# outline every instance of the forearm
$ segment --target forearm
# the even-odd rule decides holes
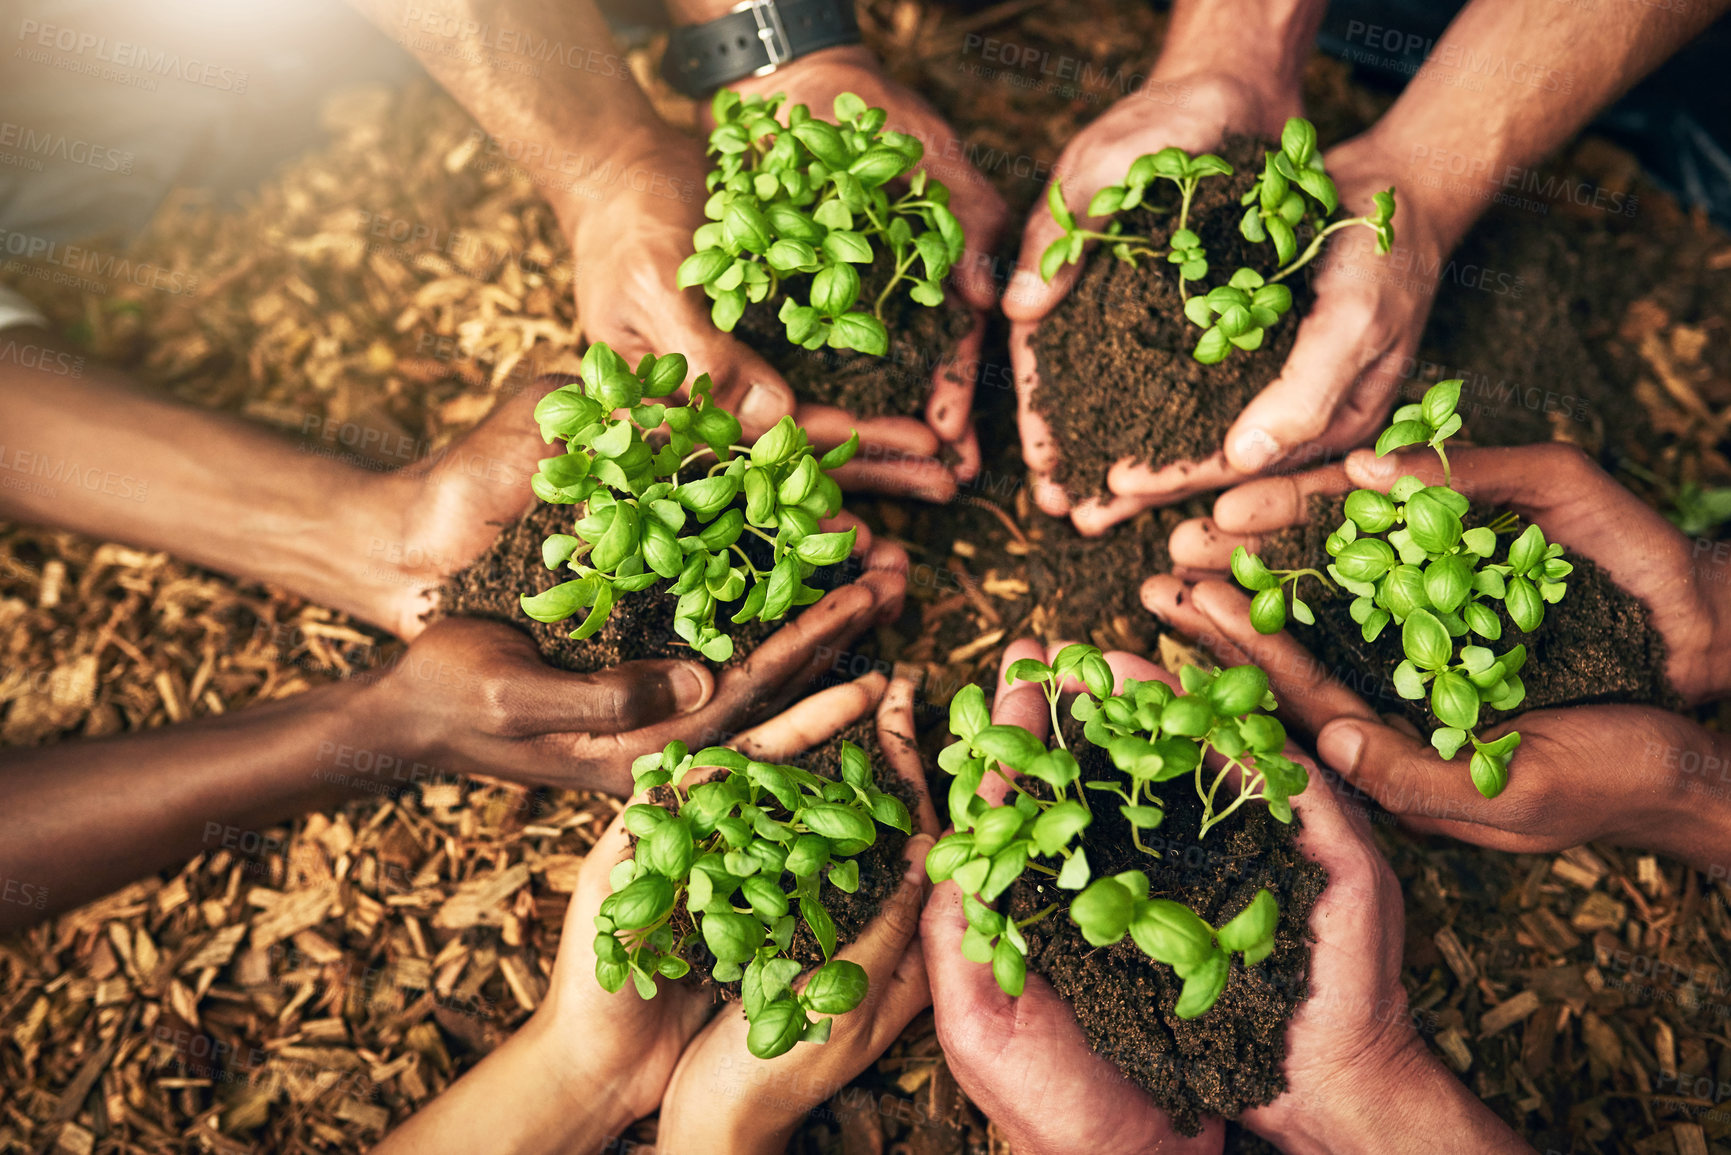
[[[576,1155],[599,1151],[633,1121],[618,1095],[610,1093],[611,1080],[624,1072],[570,1065],[571,1046],[558,1047],[550,1036],[557,1028],[545,1012],[534,1017],[508,1041],[375,1148],[377,1155],[412,1154],[419,1155],[465,1155],[477,1151],[530,1155]]]
[[[98,367],[77,378],[13,364],[0,370],[0,517],[46,525],[157,550],[236,576],[271,581],[317,602],[387,625],[382,605],[396,590],[379,565],[369,572],[364,559],[401,540],[398,521],[403,503],[388,498],[389,476],[298,450],[292,442],[256,425],[147,392],[116,371]],[[33,330],[11,329],[6,337],[53,347],[49,338]]]
[[[1235,76],[1269,97],[1298,97],[1303,69],[1313,47],[1316,31],[1326,7],[1326,0],[1175,0],[1166,35],[1150,81],[1164,81],[1202,72]]]
[[[1456,17],[1401,96],[1371,132],[1391,159],[1410,168],[1415,179],[1437,164],[1451,179],[1426,185],[1419,178],[1401,183],[1399,196],[1425,202],[1426,210],[1445,222],[1452,242],[1463,235],[1490,200],[1482,193],[1555,150],[1604,108],[1703,29],[1727,7],[1727,0],[1685,6],[1557,4],[1543,0],[1476,0]]]
[[[637,85],[593,0],[454,0],[432,9],[408,0],[351,0],[371,21],[414,54],[434,77],[512,157],[539,158],[528,167],[548,169],[551,178],[540,186],[570,234],[600,185],[616,182],[624,171],[661,148],[684,143],[659,117]],[[535,68],[512,67],[533,60]]]
[[[0,934],[89,901],[172,863],[208,851],[294,815],[338,803],[351,793],[323,771],[334,764],[332,752],[364,731],[351,721],[350,708],[360,686],[349,682],[203,720],[123,736],[0,752],[0,882],[32,886],[45,895],[41,908],[0,901]]]
[[[1252,1121],[1252,1129],[1288,1155],[1376,1155],[1390,1151],[1423,1151],[1446,1155],[1511,1155],[1532,1150],[1511,1129],[1428,1053],[1416,1037],[1400,1060],[1368,1072],[1336,1096],[1314,1096],[1278,1116],[1277,1126]]]
[[[1652,806],[1630,805],[1626,809],[1635,815],[1636,829],[1614,841],[1639,849],[1658,852],[1686,863],[1712,876],[1723,876],[1731,857],[1731,739],[1690,722],[1678,726],[1675,741],[1659,733],[1645,742],[1639,757],[1650,765],[1643,767],[1605,767],[1607,771],[1626,775],[1630,781],[1655,781],[1657,798]]]

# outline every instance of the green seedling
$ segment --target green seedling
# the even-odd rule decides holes
[[[917,138],[885,129],[888,113],[847,92],[834,99],[834,123],[814,117],[804,104],[795,104],[779,119],[786,96],[744,97],[724,87],[711,104],[716,124],[708,143],[717,165],[707,176],[706,223],[694,232],[695,252],[678,267],[678,287],[701,286],[711,300],[713,323],[731,333],[748,305],[780,296],[779,315],[791,343],[813,350],[826,346],[882,356],[889,347],[883,309],[899,285],[921,306],[938,306],[943,300],[942,282],[963,252],[965,235],[949,204],[948,188],[919,167],[924,147]],[[862,301],[859,266],[869,266],[886,254],[891,275],[872,301]],[[888,186],[905,177],[905,191],[892,194]]]
[[[639,793],[664,786],[673,795],[670,806],[639,802],[626,809],[623,822],[636,839],[634,855],[613,868],[611,890],[596,916],[596,977],[603,989],[616,993],[629,979],[643,1000],[656,996],[655,975],[677,980],[690,970],[684,956],[700,940],[716,961],[711,973],[717,982],[741,981],[749,1052],[760,1058],[776,1058],[800,1042],[827,1042],[833,1017],[857,1008],[869,989],[865,970],[853,962],[834,958],[838,932],[823,899],[832,889],[852,894],[860,885],[858,856],[877,842],[880,825],[911,834],[911,817],[901,800],[875,788],[869,759],[857,746],[843,741],[841,780],[824,779],[801,768],[755,761],[727,747],[712,747],[691,753],[678,740],[633,762],[634,785]],[[797,923],[803,920],[826,958],[797,995],[790,986],[803,969],[790,950]],[[718,768],[724,773],[694,785],[687,784],[693,769]],[[693,927],[681,936],[672,928],[676,911],[685,909]]]
[[[1152,237],[1128,234],[1113,218],[1102,231],[1083,228],[1066,206],[1059,181],[1053,180],[1048,192],[1049,211],[1065,232],[1042,253],[1041,275],[1048,282],[1065,263],[1078,262],[1089,239],[1107,244],[1116,258],[1134,266],[1138,258],[1163,259],[1177,267],[1178,288],[1187,319],[1203,331],[1192,356],[1203,364],[1219,363],[1234,349],[1259,349],[1267,330],[1292,307],[1291,292],[1280,283],[1314,259],[1329,235],[1358,225],[1374,231],[1379,252],[1387,254],[1393,245],[1394,188],[1374,194],[1372,212],[1365,216],[1329,221],[1340,205],[1334,183],[1325,171],[1314,128],[1306,119],[1287,120],[1279,149],[1265,153],[1264,171],[1240,201],[1246,207],[1239,226],[1241,235],[1253,244],[1272,243],[1276,266],[1265,273],[1244,266],[1235,270],[1225,284],[1193,297],[1187,286],[1206,277],[1210,268],[1206,248],[1187,220],[1198,183],[1208,177],[1232,174],[1231,165],[1212,153],[1193,157],[1173,146],[1135,159],[1123,184],[1105,187],[1090,200],[1089,217],[1109,216],[1150,203],[1149,195],[1162,179],[1175,185],[1177,218],[1164,250]],[[1299,228],[1309,229],[1309,243],[1299,252]]]
[[[1353,596],[1349,611],[1367,643],[1389,628],[1400,628],[1404,659],[1392,674],[1395,690],[1410,701],[1426,699],[1441,724],[1430,740],[1443,759],[1451,759],[1470,739],[1473,749],[1469,769],[1476,788],[1494,798],[1507,784],[1509,762],[1521,739],[1515,731],[1487,743],[1475,735],[1482,708],[1511,712],[1526,698],[1520,673],[1529,655],[1523,643],[1498,652],[1488,644],[1502,640],[1505,620],[1527,634],[1541,625],[1546,606],[1562,599],[1571,569],[1561,544],[1547,542],[1540,527],[1529,524],[1517,534],[1518,520],[1508,513],[1486,525],[1466,528],[1469,500],[1454,489],[1444,442],[1461,427],[1456,408],[1462,381],[1455,379],[1432,385],[1420,402],[1400,407],[1375,447],[1379,456],[1401,447],[1423,444],[1433,449],[1444,467],[1445,485],[1429,486],[1407,474],[1386,493],[1360,489],[1346,496],[1344,522],[1325,539],[1328,578]],[[1316,574],[1315,570],[1275,571],[1240,546],[1231,558],[1234,577],[1254,594],[1250,622],[1260,633],[1275,633],[1286,624],[1283,588],[1300,574]],[[1294,594],[1293,617],[1309,625],[1315,619]],[[1495,561],[1503,534],[1511,538],[1501,561]]]
[[[1156,787],[1179,778],[1191,780],[1204,809],[1200,836],[1248,803],[1259,801],[1282,823],[1293,819],[1289,798],[1308,785],[1305,768],[1283,756],[1286,734],[1278,720],[1261,711],[1274,708],[1265,673],[1251,665],[1211,673],[1192,666],[1181,672],[1182,695],[1160,681],[1129,681],[1114,695],[1113,675],[1098,648],[1071,644],[1049,666],[1035,659],[1018,660],[1006,673],[1007,682],[1030,681],[1042,687],[1054,720],[1052,746],[1021,727],[992,724],[980,687],[966,686],[950,703],[950,730],[957,740],[940,752],[939,765],[953,777],[947,799],[955,832],[938,842],[927,857],[927,873],[936,882],[954,880],[963,892],[967,922],[962,951],[970,961],[990,965],[1000,988],[1013,997],[1023,992],[1028,948],[1023,929],[1056,913],[1061,900],[1018,922],[999,913],[990,905],[1027,872],[1047,877],[1058,889],[1076,892],[1068,913],[1094,946],[1109,946],[1127,935],[1151,959],[1173,967],[1184,983],[1175,1013],[1192,1019],[1210,1008],[1225,986],[1232,951],[1254,966],[1271,952],[1278,911],[1273,896],[1264,890],[1229,922],[1215,929],[1182,904],[1150,896],[1149,880],[1141,870],[1094,878],[1081,840],[1101,805],[1112,805],[1129,826],[1135,847],[1157,860],[1140,835],[1161,825],[1166,815]],[[1071,701],[1071,717],[1082,722],[1085,742],[1106,752],[1119,777],[1081,782],[1081,766],[1064,741],[1059,711],[1060,688],[1072,675],[1087,687]],[[1010,783],[1013,800],[994,808],[977,792],[988,771]],[[1031,779],[1046,784],[1051,797],[1034,794],[1023,783]],[[1210,753],[1220,756],[1214,769],[1204,763]],[[1231,781],[1231,801],[1221,791]]]
[[[689,366],[682,354],[646,355],[634,370],[605,343],[591,345],[582,362],[581,379],[546,395],[534,412],[545,441],[564,440],[567,452],[541,460],[530,485],[541,501],[584,506],[571,534],[552,534],[542,545],[548,569],[566,569],[577,577],[520,601],[525,614],[540,622],[558,622],[588,610],[570,638],[587,639],[603,626],[620,596],[646,590],[662,580],[677,598],[674,625],[679,637],[714,662],[732,657],[733,641],[716,620],[721,605],[744,598],[729,622],[774,621],[822,596],[806,583],[818,568],[842,562],[853,550],[856,531],[824,532],[818,523],[839,511],[842,494],[828,472],[848,462],[858,447],[858,436],[818,457],[792,417],[784,417],[749,449],[737,444],[742,430],[736,418],[713,400],[709,375],[698,376],[683,406],[664,401],[683,383]],[[771,547],[770,568],[760,569],[740,544],[742,535],[755,536]]]

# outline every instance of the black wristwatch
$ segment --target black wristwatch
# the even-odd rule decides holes
[[[697,25],[678,27],[671,32],[662,67],[663,76],[674,89],[696,99],[743,77],[768,75],[793,60],[824,48],[859,43],[861,38],[852,0],[744,0],[722,17]]]

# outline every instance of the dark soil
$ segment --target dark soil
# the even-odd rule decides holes
[[[885,305],[884,321],[890,337],[888,353],[881,357],[830,348],[808,350],[787,341],[785,325],[777,318],[783,293],[747,307],[734,333],[764,356],[800,397],[845,409],[856,417],[906,416],[923,417],[934,371],[952,356],[974,322],[968,309],[948,295],[942,305],[929,308],[911,300],[905,283],[897,287]],[[870,305],[891,275],[889,257],[881,252],[872,266],[861,269],[861,301]],[[811,278],[800,276],[787,283],[803,301]]]
[[[1150,878],[1150,896],[1182,902],[1216,927],[1244,908],[1260,888],[1271,890],[1281,908],[1273,954],[1249,969],[1236,955],[1227,986],[1213,1009],[1187,1022],[1172,1013],[1183,984],[1170,968],[1150,960],[1128,937],[1106,950],[1090,947],[1068,915],[1050,916],[1026,928],[1031,963],[1073,1007],[1089,1045],[1148,1093],[1184,1135],[1197,1134],[1203,1112],[1231,1118],[1271,1101],[1284,1091],[1285,1025],[1309,991],[1309,917],[1327,882],[1327,871],[1300,854],[1296,840],[1297,826],[1278,823],[1259,805],[1248,805],[1198,842],[1202,806],[1187,778],[1166,784],[1166,822],[1143,842],[1164,856],[1155,861],[1132,846],[1129,826],[1113,808],[1098,806],[1083,843],[1095,878],[1137,868]],[[1053,888],[1028,875],[1009,890],[1009,912],[1017,919],[1028,918],[1054,900]],[[1085,780],[1122,778],[1101,750],[1072,739]]]
[[[1106,247],[1097,245],[1085,256],[1078,283],[1031,338],[1042,382],[1032,404],[1047,421],[1059,452],[1054,478],[1075,501],[1107,493],[1107,472],[1119,459],[1128,458],[1156,467],[1208,458],[1220,449],[1227,430],[1247,403],[1279,374],[1311,299],[1303,272],[1287,281],[1295,301],[1254,353],[1235,350],[1219,365],[1203,366],[1190,355],[1202,332],[1185,318],[1174,265],[1144,258],[1133,268],[1115,259]],[[1265,145],[1249,137],[1232,137],[1220,153],[1235,169],[1231,176],[1203,180],[1192,204],[1188,226],[1202,238],[1211,267],[1203,289],[1224,283],[1236,268],[1272,269],[1272,244],[1252,245],[1240,236],[1241,196],[1261,173]],[[1151,237],[1161,249],[1176,222],[1176,212],[1140,208],[1120,216],[1126,232]],[[1177,202],[1163,187],[1157,207]],[[1300,247],[1309,242],[1308,229],[1299,236]]]
[[[560,623],[539,623],[522,612],[518,595],[541,592],[567,579],[568,571],[549,571],[542,562],[541,543],[553,533],[570,532],[576,506],[541,503],[503,531],[492,547],[441,586],[439,599],[443,614],[500,621],[523,630],[534,638],[544,660],[557,668],[580,673],[595,672],[631,660],[673,658],[707,661],[674,633],[673,620],[678,598],[665,592],[666,582],[619,600],[606,623],[594,636],[579,642],[567,636],[582,620],[581,615]],[[739,663],[786,621],[768,623],[753,621],[737,626],[726,624],[736,645],[728,666]],[[852,560],[820,570],[807,582],[815,588],[832,589],[858,576],[858,562]],[[748,553],[763,550],[753,561],[761,568],[768,567],[768,546],[748,535],[740,539]],[[718,610],[718,621],[723,621],[738,609],[737,601]]]
[[[899,885],[905,870],[903,851],[909,836],[879,823],[877,843],[858,856],[861,885],[850,895],[825,882],[819,893],[835,924],[838,950],[858,937]],[[793,763],[830,780],[840,778],[842,741],[852,741],[871,759],[877,788],[902,799],[911,814],[917,814],[917,791],[890,768],[878,743],[875,719],[862,720],[819,748]],[[741,982],[716,983],[710,976],[716,961],[699,936],[695,936],[684,954],[696,979],[726,1002],[741,998]],[[807,969],[821,965],[825,960],[820,946],[802,919],[798,919],[790,953]],[[688,910],[677,908],[670,925],[680,939],[696,930]],[[785,813],[771,803],[771,817],[786,818]],[[666,804],[666,797],[651,797]]]
[[[1530,657],[1520,675],[1528,693],[1514,713],[1484,710],[1480,722],[1487,727],[1520,713],[1557,706],[1616,703],[1649,704],[1677,710],[1684,705],[1665,675],[1666,651],[1664,640],[1651,626],[1644,603],[1615,584],[1607,573],[1590,559],[1569,551],[1563,556],[1575,566],[1564,599],[1546,607],[1544,620],[1532,634],[1517,630],[1502,612],[1505,633],[1492,647],[1500,653],[1518,643],[1526,645]],[[1313,579],[1301,579],[1301,596],[1316,610],[1316,626],[1290,625],[1299,640],[1340,679],[1382,711],[1398,710],[1426,734],[1440,725],[1426,701],[1403,700],[1392,690],[1392,671],[1404,657],[1398,629],[1388,627],[1370,644],[1347,613],[1353,596],[1342,590],[1325,591]],[[1261,555],[1270,568],[1322,568],[1329,559],[1322,545],[1328,533],[1342,521],[1343,499],[1312,498],[1309,525],[1274,537]],[[1468,511],[1468,525],[1489,523],[1498,511],[1475,505]]]

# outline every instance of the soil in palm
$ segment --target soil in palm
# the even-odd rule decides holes
[[[1677,710],[1683,703],[1665,675],[1666,645],[1652,625],[1645,604],[1619,586],[1592,560],[1570,551],[1563,556],[1575,566],[1564,599],[1546,607],[1543,621],[1531,634],[1514,628],[1503,612],[1505,634],[1491,646],[1498,654],[1518,643],[1526,645],[1529,659],[1520,674],[1527,696],[1515,712],[1481,711],[1481,727],[1492,726],[1516,714],[1551,707],[1612,703],[1649,704]],[[1404,658],[1398,628],[1387,628],[1369,644],[1348,612],[1353,597],[1341,589],[1325,590],[1314,578],[1300,578],[1300,594],[1315,612],[1315,626],[1288,623],[1296,638],[1338,678],[1380,711],[1402,713],[1426,735],[1441,725],[1426,701],[1403,700],[1393,689],[1392,671]],[[1326,572],[1325,538],[1343,519],[1344,499],[1312,497],[1309,524],[1273,537],[1261,553],[1264,563],[1276,569],[1314,568]],[[1467,525],[1489,524],[1499,511],[1476,505],[1469,510]]]
[[[1278,823],[1261,804],[1250,803],[1198,840],[1203,807],[1189,779],[1178,779],[1165,787],[1165,823],[1142,839],[1159,859],[1135,848],[1128,823],[1094,791],[1094,819],[1082,842],[1095,878],[1137,868],[1148,876],[1151,896],[1184,903],[1216,927],[1241,911],[1262,888],[1273,893],[1280,910],[1274,952],[1252,968],[1235,955],[1225,992],[1208,1012],[1188,1022],[1173,1014],[1183,984],[1171,969],[1148,958],[1128,937],[1103,950],[1089,945],[1065,911],[1070,895],[1031,873],[1009,890],[1008,912],[1018,920],[1030,918],[1056,900],[1061,909],[1026,927],[1030,964],[1071,1004],[1089,1045],[1145,1090],[1184,1135],[1197,1134],[1204,1113],[1232,1118],[1283,1093],[1286,1023],[1309,992],[1310,914],[1327,883],[1327,871],[1301,854],[1295,837],[1299,826]],[[1082,767],[1084,780],[1123,780],[1102,751],[1080,740],[1079,730],[1069,742]]]
[[[521,611],[519,595],[539,593],[571,577],[567,571],[549,571],[542,561],[541,542],[554,533],[571,533],[575,506],[540,503],[520,520],[505,527],[493,545],[466,568],[449,578],[439,590],[440,615],[477,617],[513,625],[533,636],[544,660],[557,668],[582,673],[596,672],[631,660],[670,658],[705,660],[673,630],[677,597],[665,591],[669,582],[661,582],[640,593],[621,597],[601,630],[581,642],[567,636],[582,621],[581,615],[560,623],[538,623]],[[786,621],[732,624],[727,621],[741,604],[733,601],[718,610],[717,619],[735,640],[734,654],[727,664],[710,664],[718,668],[739,663]],[[839,565],[820,569],[807,582],[814,588],[829,590],[856,578],[861,568],[851,559]],[[771,565],[770,547],[749,534],[739,540],[760,570]]]
[[[971,312],[949,294],[940,306],[926,307],[912,300],[903,281],[885,299],[882,317],[889,335],[889,349],[883,357],[829,348],[808,350],[787,341],[785,326],[777,317],[783,293],[747,307],[734,333],[765,357],[801,398],[845,409],[856,417],[909,416],[923,418],[933,376],[938,367],[953,358],[958,346],[973,324]],[[889,281],[892,271],[888,255],[880,253],[873,265],[861,268],[861,303],[869,307]],[[807,300],[810,277],[800,276],[789,280],[788,288],[799,300]],[[962,366],[963,372],[973,372],[975,367]]]
[[[1295,298],[1292,309],[1267,331],[1263,347],[1250,353],[1236,349],[1218,365],[1201,365],[1191,354],[1202,332],[1184,316],[1175,265],[1141,257],[1134,268],[1116,259],[1106,246],[1094,245],[1084,258],[1078,282],[1031,338],[1041,380],[1032,405],[1048,422],[1059,456],[1054,478],[1075,502],[1107,493],[1107,470],[1124,457],[1154,467],[1206,459],[1221,448],[1224,435],[1246,404],[1279,374],[1311,298],[1304,270],[1286,281]],[[1272,243],[1250,244],[1238,231],[1244,208],[1238,201],[1262,172],[1265,144],[1248,137],[1229,137],[1220,153],[1234,168],[1233,175],[1202,180],[1189,211],[1188,227],[1201,238],[1211,267],[1203,284],[1186,286],[1189,293],[1224,284],[1239,266],[1268,274],[1275,267]],[[1176,224],[1177,193],[1172,183],[1161,181],[1154,205],[1118,215],[1126,233],[1150,237],[1161,252]],[[1299,231],[1300,246],[1309,242],[1308,230]]]

